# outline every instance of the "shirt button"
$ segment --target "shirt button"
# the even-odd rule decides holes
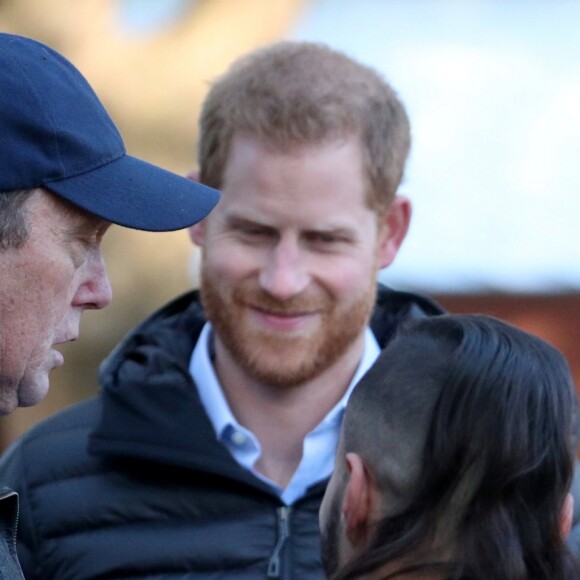
[[[238,431],[234,431],[232,434],[231,439],[233,444],[237,446],[241,446],[245,444],[247,439],[245,435],[242,433]]]

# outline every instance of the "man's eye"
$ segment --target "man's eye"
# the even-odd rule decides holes
[[[263,228],[255,227],[244,227],[239,230],[241,234],[250,237],[266,237],[272,234],[270,231]]]
[[[332,234],[320,233],[313,233],[308,236],[309,241],[314,242],[312,243],[331,244],[336,243],[342,240],[337,236]]]
[[[82,236],[78,238],[81,244],[87,247],[93,247],[98,246],[100,241],[97,235],[95,234],[93,235],[88,235]]]

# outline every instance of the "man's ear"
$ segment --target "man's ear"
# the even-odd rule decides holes
[[[371,516],[373,508],[372,504],[371,481],[362,459],[357,453],[347,453],[345,458],[348,475],[348,480],[345,491],[342,512],[345,523],[346,534],[351,544],[355,547],[364,546],[367,541]]]
[[[206,221],[205,219],[193,225],[188,228],[189,237],[193,244],[203,248],[205,238],[206,226]],[[195,169],[187,173],[187,178],[199,183],[199,170]]]
[[[573,521],[574,503],[574,498],[571,493],[568,493],[565,499],[560,516],[560,533],[563,540],[567,539],[570,533],[572,526]]]
[[[205,238],[206,224],[205,219],[193,225],[188,228],[188,232],[190,239],[194,245],[199,247],[203,247]]]
[[[381,269],[391,264],[395,258],[407,234],[410,223],[412,211],[410,199],[398,195],[393,201],[385,214],[379,217],[379,236],[377,256],[377,269]]]
[[[197,169],[193,169],[187,173],[187,178],[199,183],[200,181],[200,171]]]

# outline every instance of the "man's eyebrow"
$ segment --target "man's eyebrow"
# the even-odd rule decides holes
[[[316,232],[324,234],[330,234],[340,236],[352,236],[357,232],[354,228],[342,225],[334,224],[324,224],[317,227],[308,228],[304,231],[309,231]]]
[[[303,231],[304,235],[309,236],[326,236],[344,240],[356,240],[359,236],[359,232],[355,229],[344,225],[332,224],[326,224],[319,227],[308,228]]]
[[[238,215],[231,214],[226,216],[225,220],[226,224],[230,227],[241,227],[246,226],[261,227],[265,228],[272,227],[256,218],[249,217]]]
[[[357,233],[355,229],[347,225],[327,223],[303,228],[303,233],[308,235],[315,234],[331,235],[339,237],[352,238],[356,237]],[[226,215],[225,222],[229,228],[246,227],[262,228],[266,230],[276,230],[277,226],[261,221],[258,217],[254,218],[249,216],[242,216],[238,214]]]
[[[75,215],[66,229],[69,235],[80,235],[91,234],[94,232],[98,232],[112,224],[96,215],[86,213]]]

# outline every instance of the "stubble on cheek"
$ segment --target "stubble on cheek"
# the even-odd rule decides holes
[[[22,373],[21,364],[21,355],[17,356],[14,347],[16,345],[15,338],[15,334],[18,329],[14,327],[13,332],[8,336],[4,335],[0,336],[0,415],[7,415],[16,409],[18,405],[18,388]],[[4,326],[1,330],[6,331],[6,326]],[[5,309],[2,314],[6,314]],[[11,341],[7,344],[6,345],[6,341]]]
[[[13,379],[8,376],[1,373],[1,365],[0,367],[0,416],[7,415],[14,411],[18,407],[17,387]],[[0,365],[2,364],[0,357]]]

